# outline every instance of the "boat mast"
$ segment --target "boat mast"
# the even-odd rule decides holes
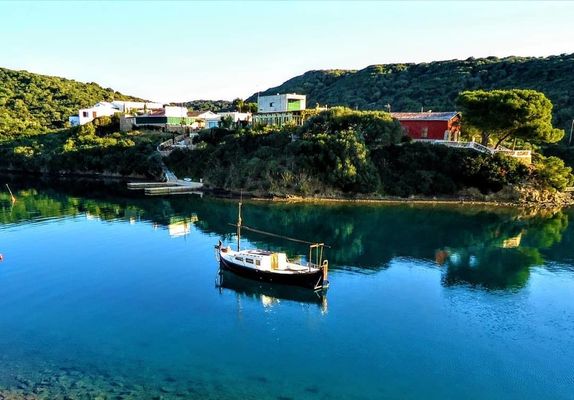
[[[241,200],[238,204],[238,212],[237,231],[237,251],[240,251],[240,245],[241,229],[241,225],[242,221],[241,216],[241,209],[242,203]]]

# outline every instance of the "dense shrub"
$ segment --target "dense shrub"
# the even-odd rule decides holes
[[[97,118],[93,123],[86,124],[79,127],[56,131],[39,135],[20,135],[16,138],[0,142],[0,169],[28,172],[67,173],[112,173],[124,175],[137,175],[157,178],[161,176],[162,170],[161,158],[155,150],[160,137],[133,132],[127,133],[114,132],[116,121],[112,118]]]
[[[68,117],[77,113],[80,108],[90,107],[100,101],[123,100],[129,100],[142,101],[139,99],[125,95],[108,88],[103,88],[94,83],[84,83],[62,78],[0,68],[0,139],[22,134],[35,134],[39,132],[46,132],[67,127],[68,123]]]
[[[503,155],[491,156],[474,151],[430,144],[405,142],[398,144],[401,139],[394,121],[386,119],[385,113],[365,113],[342,109],[333,109],[311,118],[300,128],[289,127],[281,129],[257,131],[248,130],[207,132],[199,137],[197,149],[192,151],[174,151],[165,162],[179,175],[203,178],[214,187],[278,193],[297,193],[306,195],[334,191],[346,193],[376,193],[395,196],[426,195],[453,195],[466,188],[476,188],[485,194],[496,192],[508,185],[520,184],[534,178],[539,185],[559,188],[572,175],[553,161],[529,167],[512,158]],[[382,146],[375,140],[366,140],[377,136],[366,132],[372,125],[379,125],[381,133],[378,137],[394,144]]]
[[[474,152],[470,150],[454,149],[442,146],[419,143],[398,146],[390,146],[373,153],[373,160],[380,174],[382,183],[382,190],[385,194],[401,196],[420,194],[426,195],[447,194],[453,194],[465,187],[475,187],[484,193],[499,191],[505,184],[517,182],[525,177],[528,172],[526,168],[513,160],[502,157],[492,157]]]
[[[536,177],[542,185],[546,185],[558,190],[562,190],[570,186],[574,185],[574,177],[572,174],[572,168],[566,166],[563,160],[557,157],[551,156],[549,157],[540,157],[535,164],[536,166]]]
[[[262,95],[270,95],[278,93],[297,93],[306,94],[308,106],[313,107],[317,104],[330,106],[339,105],[362,110],[385,110],[390,105],[393,111],[406,111],[417,112],[421,110],[448,111],[456,108],[455,100],[460,92],[467,90],[483,90],[520,88],[537,90],[544,93],[554,104],[553,122],[556,127],[569,130],[574,112],[574,81],[571,74],[574,69],[574,53],[546,57],[507,57],[469,58],[465,60],[452,60],[418,63],[372,65],[360,70],[332,70],[310,71],[260,93]],[[255,94],[247,101],[256,101]]]

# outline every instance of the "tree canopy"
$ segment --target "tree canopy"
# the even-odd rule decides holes
[[[437,111],[450,111],[455,108],[457,95],[462,91],[522,88],[536,90],[544,93],[554,103],[554,123],[558,128],[569,129],[574,115],[574,80],[571,75],[574,68],[574,54],[563,54],[549,57],[505,57],[469,58],[465,60],[449,60],[426,63],[383,64],[370,66],[358,71],[352,70],[332,70],[310,71],[288,80],[280,85],[261,92],[261,95],[296,92],[307,95],[307,105],[313,108],[316,104],[332,106],[338,105],[365,110],[384,110],[387,104],[391,105],[393,111],[417,112],[422,109]],[[257,95],[253,94],[247,101],[255,101]]]
[[[21,134],[9,139],[0,140],[0,170],[8,171],[59,174],[73,173],[78,174],[95,174],[132,176],[160,178],[162,174],[161,156],[155,151],[162,138],[159,134],[146,134],[135,131],[124,133],[119,132],[119,119],[114,117],[100,117],[89,123],[76,127],[38,134]]]
[[[184,106],[193,111],[210,111],[214,112],[231,111],[233,110],[233,106],[232,102],[225,100],[191,100],[183,103],[183,107]]]
[[[104,88],[94,83],[84,83],[57,77],[36,74],[25,71],[18,71],[0,68],[0,137],[12,136],[24,133],[37,133],[66,127],[69,116],[77,113],[79,108],[89,107],[100,101],[123,100],[142,100],[137,98],[124,95],[109,88]]]
[[[519,138],[531,143],[553,143],[559,141],[564,135],[564,131],[552,127],[552,103],[544,94],[533,90],[513,89],[512,90],[472,91],[465,91],[460,94],[457,100],[463,114],[464,123],[473,127],[480,132],[483,145],[488,145],[491,140],[495,141],[496,148],[504,141],[511,138]]]
[[[364,193],[406,197],[413,195],[454,195],[465,189],[474,188],[485,194],[497,192],[507,186],[531,183],[544,187],[562,189],[572,181],[571,170],[553,159],[542,159],[529,167],[512,158],[502,155],[493,156],[466,149],[458,149],[423,143],[399,143],[402,134],[398,122],[384,112],[357,111],[339,107],[320,112],[312,116],[300,127],[291,126],[248,129],[214,129],[200,134],[194,150],[174,151],[165,161],[177,175],[201,178],[211,187],[232,190],[245,190],[259,194],[327,195],[331,193],[357,194]]]

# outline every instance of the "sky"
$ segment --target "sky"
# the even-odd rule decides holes
[[[358,1],[179,1],[29,2],[0,0],[0,66],[100,84],[127,94],[155,101],[176,102],[198,99],[223,99],[244,98],[310,70],[323,69],[361,69],[373,64],[419,62],[492,56],[545,56],[574,52],[574,2],[512,2]]]

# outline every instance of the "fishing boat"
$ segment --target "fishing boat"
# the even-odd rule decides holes
[[[232,250],[230,246],[224,246],[221,241],[215,246],[216,252],[216,257],[219,262],[221,270],[226,270],[240,276],[258,281],[303,287],[315,290],[321,290],[328,287],[328,261],[323,259],[324,243],[313,243],[274,234],[243,226],[241,218],[241,202],[239,202],[239,212],[237,224],[232,224],[237,227],[237,250]],[[309,256],[307,262],[295,262],[288,259],[286,253],[258,249],[240,250],[241,228],[256,232],[295,241],[309,245]]]

